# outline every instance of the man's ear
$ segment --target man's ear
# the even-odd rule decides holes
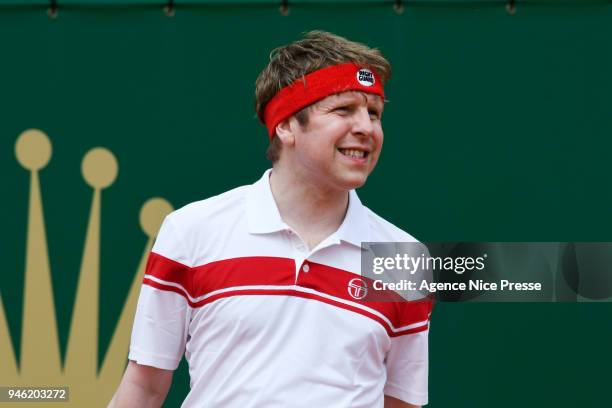
[[[275,128],[277,136],[283,145],[292,146],[295,142],[295,138],[294,134],[295,124],[291,122],[296,120],[292,116],[280,122]]]

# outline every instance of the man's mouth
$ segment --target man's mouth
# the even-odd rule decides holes
[[[348,157],[360,159],[365,158],[369,155],[369,152],[363,150],[351,149],[338,148],[338,151],[342,154]]]

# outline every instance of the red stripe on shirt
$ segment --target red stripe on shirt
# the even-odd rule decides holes
[[[145,275],[151,275],[161,280],[176,283],[180,285],[191,295],[192,291],[192,275],[190,267],[181,263],[165,257],[152,251],[149,255],[145,271]]]
[[[310,268],[308,273],[300,273],[299,285],[349,301],[355,302],[376,310],[387,317],[392,323],[394,327],[401,327],[428,320],[432,305],[429,300],[415,301],[406,301],[397,292],[388,290],[382,291],[374,291],[373,280],[344,270],[308,261]],[[368,293],[362,300],[357,300],[350,296],[348,290],[348,282],[355,278],[361,278],[366,284],[368,288]]]
[[[369,291],[373,291],[373,280],[341,269],[308,261],[310,268],[308,273],[300,271],[297,282],[295,280],[295,263],[293,259],[276,257],[245,257],[222,260],[192,268],[155,253],[151,253],[148,260],[146,274],[167,282],[173,282],[183,287],[189,296],[178,288],[146,278],[143,283],[162,290],[172,291],[184,296],[192,307],[200,307],[221,298],[246,295],[277,295],[294,296],[316,300],[364,315],[377,321],[384,326],[390,336],[394,336],[422,331],[428,329],[428,324],[394,333],[386,322],[377,315],[351,305],[321,296],[289,289],[252,289],[240,290],[240,286],[299,286],[351,302],[361,304],[382,314],[389,320],[394,328],[399,328],[428,320],[433,304],[430,300],[416,301],[405,301],[394,291],[376,291],[376,296],[369,295],[360,300],[350,297],[348,290],[348,283],[351,279],[360,278],[366,282]],[[198,302],[194,302],[188,298],[194,299],[228,287],[237,289],[216,294]]]

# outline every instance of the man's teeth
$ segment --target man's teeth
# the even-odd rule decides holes
[[[348,149],[339,149],[339,150],[343,155],[355,158],[364,158],[365,156],[365,152],[360,150]]]

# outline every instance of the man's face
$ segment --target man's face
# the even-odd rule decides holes
[[[309,117],[308,124],[303,127],[295,123],[291,126],[295,140],[292,164],[295,170],[315,181],[334,189],[350,190],[362,186],[376,165],[383,143],[383,134],[381,119],[384,103],[380,96],[354,91],[350,91],[330,96],[311,105],[308,113]]]

